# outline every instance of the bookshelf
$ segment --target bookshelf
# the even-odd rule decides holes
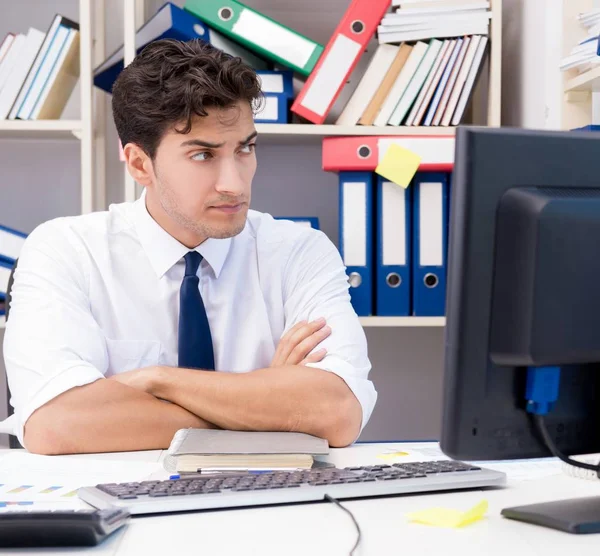
[[[332,124],[328,125],[298,124],[293,123],[291,124],[256,124],[256,128],[261,136],[270,135],[280,136],[285,135],[290,136],[305,135],[321,137],[338,136],[403,135],[418,136],[426,136],[455,135],[455,127],[427,127],[417,126],[413,127],[403,126],[345,126]]]
[[[561,129],[571,129],[588,125],[592,123],[593,113],[593,93],[600,90],[600,68],[595,67],[580,74],[575,68],[562,73],[563,99],[561,110]],[[594,9],[595,5],[594,0],[562,0],[562,57],[567,56],[570,52],[571,48],[586,36],[585,29],[578,23],[576,16],[580,13]]]

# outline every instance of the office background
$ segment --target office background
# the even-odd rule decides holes
[[[369,424],[363,433],[361,440],[426,439],[437,438],[440,426],[440,405],[442,384],[443,326],[433,327],[366,327],[370,356],[373,366],[372,376],[379,394],[379,401]],[[502,125],[560,129],[564,111],[563,82],[558,66],[562,54],[563,0],[503,0],[502,99]],[[47,219],[80,213],[80,146],[76,139],[3,138],[0,133],[0,223],[28,232]],[[272,136],[261,138],[257,152],[259,164],[253,187],[252,208],[278,215],[317,215],[322,229],[338,245],[338,192],[337,175],[321,171],[321,138],[296,136],[283,139]],[[350,0],[246,0],[247,4],[325,45]],[[30,26],[44,30],[56,12],[78,21],[78,0],[0,0],[0,37],[12,30],[24,31]],[[116,135],[108,108],[106,114],[107,157],[106,176],[108,204],[123,200],[123,167],[118,158]],[[123,0],[106,0],[106,18],[105,50],[108,55],[123,42]],[[78,85],[61,118],[79,118]],[[5,416],[6,398],[5,372],[0,368],[0,419]],[[151,15],[163,4],[163,0],[145,0],[145,14]],[[336,106],[344,106],[352,90],[352,83],[342,94]],[[356,73],[361,76],[369,57],[364,57]],[[7,437],[0,436],[0,447],[7,445]],[[103,102],[109,107],[109,96],[102,94]],[[184,0],[174,0],[181,7]],[[0,342],[5,331],[0,330]],[[376,42],[372,41],[371,54]]]

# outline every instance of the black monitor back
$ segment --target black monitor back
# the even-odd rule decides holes
[[[526,458],[550,455],[536,434],[525,408],[526,365],[560,364],[562,368],[559,400],[545,421],[559,449],[568,454],[600,452],[600,233],[594,238],[594,229],[600,230],[600,136],[590,132],[544,132],[503,128],[493,129],[461,127],[457,131],[456,157],[451,198],[443,415],[441,447],[452,458],[467,460]],[[572,307],[575,312],[564,312],[565,307]]]

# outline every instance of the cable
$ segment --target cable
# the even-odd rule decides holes
[[[553,455],[565,463],[574,467],[594,471],[600,479],[600,466],[578,461],[567,456],[560,451],[555,445],[547,429],[543,415],[535,414],[533,416],[537,429],[543,440],[546,446],[551,452]]]
[[[349,556],[354,556],[356,550],[361,540],[361,530],[359,525],[352,512],[344,506],[335,498],[325,493],[324,498],[337,506],[345,512],[350,516],[355,526],[357,533],[357,537],[356,541],[354,545],[350,551]]]

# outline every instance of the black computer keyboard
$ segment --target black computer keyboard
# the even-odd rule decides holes
[[[348,467],[343,469],[333,468],[258,473],[194,475],[173,480],[150,481],[103,484],[78,490],[80,498],[98,508],[114,505],[125,507],[133,514],[271,504],[318,500],[322,500],[325,494],[338,498],[347,498],[490,486],[501,486],[505,481],[505,474],[460,462],[450,461],[436,461],[400,464]]]

